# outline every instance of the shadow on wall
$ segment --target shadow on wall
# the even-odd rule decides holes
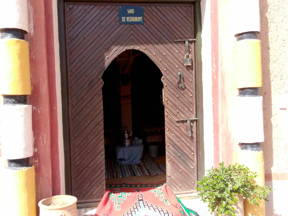
[[[260,1],[261,27],[261,34],[260,34],[262,46],[262,60],[263,86],[262,90],[263,100],[264,124],[264,129],[265,139],[264,146],[265,176],[265,180],[268,185],[272,186],[271,177],[266,173],[272,173],[273,161],[273,133],[271,120],[272,116],[272,96],[271,83],[270,66],[269,68],[270,63],[269,40],[269,31],[268,20],[267,16],[268,8],[267,0],[263,0],[265,1]],[[266,205],[266,214],[268,215],[281,216],[279,215],[273,214],[273,190],[269,197],[269,201]],[[266,177],[269,176],[269,178]]]
[[[206,0],[202,0],[200,4],[201,4],[201,17],[203,22],[204,18],[206,12],[206,8],[207,4],[206,5]]]

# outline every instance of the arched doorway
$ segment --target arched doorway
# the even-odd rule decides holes
[[[135,50],[126,50],[113,60],[102,76],[104,83],[102,91],[103,96],[104,128],[105,157],[106,167],[105,175],[107,188],[108,187],[124,184],[142,184],[157,185],[166,182],[165,143],[165,127],[163,97],[162,96],[163,85],[161,81],[162,74],[160,70],[149,57],[142,52]]]
[[[191,39],[195,37],[194,20],[194,4],[135,4],[136,7],[143,7],[145,12],[145,24],[128,25],[119,23],[119,8],[124,4],[65,2],[65,9],[67,68],[64,79],[67,85],[63,89],[67,92],[63,97],[66,102],[66,130],[67,135],[65,141],[67,181],[67,192],[77,196],[80,203],[86,203],[99,202],[105,190],[106,181],[105,174],[105,140],[103,98],[102,90],[104,85],[103,74],[115,59],[127,50],[132,50],[136,53],[140,51],[150,58],[162,72],[163,94],[162,93],[165,110],[166,181],[175,193],[190,193],[195,189],[197,178],[197,165],[196,100],[195,58],[195,46]],[[161,80],[147,76],[145,88],[148,92],[151,87],[151,80]],[[190,67],[184,64],[184,58],[192,61]],[[126,80],[127,76],[122,76],[122,82]],[[131,111],[132,119],[136,119]],[[117,139],[121,138],[121,131]],[[135,72],[134,74],[144,74]],[[120,123],[117,128],[121,128]],[[131,128],[133,129],[133,120]]]

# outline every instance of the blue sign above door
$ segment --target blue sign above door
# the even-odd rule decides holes
[[[119,10],[120,22],[122,24],[144,24],[144,9],[143,7],[135,6],[121,6]]]

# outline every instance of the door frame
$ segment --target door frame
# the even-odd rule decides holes
[[[151,3],[149,4],[158,3],[168,4],[171,3],[189,3],[194,4],[195,21],[194,25],[196,33],[195,52],[195,86],[197,94],[196,95],[196,113],[199,120],[196,125],[197,141],[196,145],[197,153],[197,168],[198,172],[197,175],[200,179],[204,174],[205,170],[204,157],[204,149],[203,126],[203,96],[202,79],[201,42],[202,44],[201,33],[202,28],[201,23],[201,6],[199,0],[58,0],[58,16],[59,44],[60,42],[59,51],[60,55],[61,87],[62,111],[63,132],[65,169],[65,191],[68,195],[72,192],[71,179],[71,162],[70,145],[69,122],[68,89],[66,47],[65,17],[64,6],[64,2],[90,2],[115,3]]]

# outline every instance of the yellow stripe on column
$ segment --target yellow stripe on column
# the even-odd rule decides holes
[[[263,150],[259,149],[253,149],[253,146],[252,149],[243,149],[238,151],[238,162],[246,166],[252,171],[257,173],[257,176],[255,180],[258,185],[263,186],[265,185],[264,170],[264,157]],[[259,206],[249,204],[249,202],[244,200],[244,204],[245,216],[264,216],[265,214],[265,201],[261,201],[259,205]]]
[[[5,95],[30,95],[31,93],[30,73],[29,52],[28,42],[23,40],[15,39],[2,39],[0,42],[0,94]]]
[[[261,54],[261,47],[260,40],[256,39],[245,39],[236,42],[236,56],[235,63],[236,61],[237,79],[237,87],[240,88],[254,88],[261,87],[262,85],[262,77]]]
[[[257,176],[255,180],[257,184],[263,186],[265,185],[264,174],[264,165],[263,160],[264,162],[263,151],[261,150],[245,150],[241,149],[243,150],[239,150],[238,155],[238,162],[248,167],[249,167],[250,170],[257,173]]]
[[[257,176],[255,180],[258,185],[263,186],[265,185],[264,170],[264,155],[262,150],[252,150],[254,149],[244,150],[243,149],[238,151],[238,162],[248,167],[252,171],[257,173]],[[261,201],[259,206],[249,204],[248,201],[244,201],[245,216],[264,216],[265,214],[265,201]]]
[[[1,187],[2,209],[0,210],[1,214],[5,215],[18,216],[36,216],[36,207],[35,184],[35,170],[33,166],[29,168],[6,168],[2,170],[1,175]]]

